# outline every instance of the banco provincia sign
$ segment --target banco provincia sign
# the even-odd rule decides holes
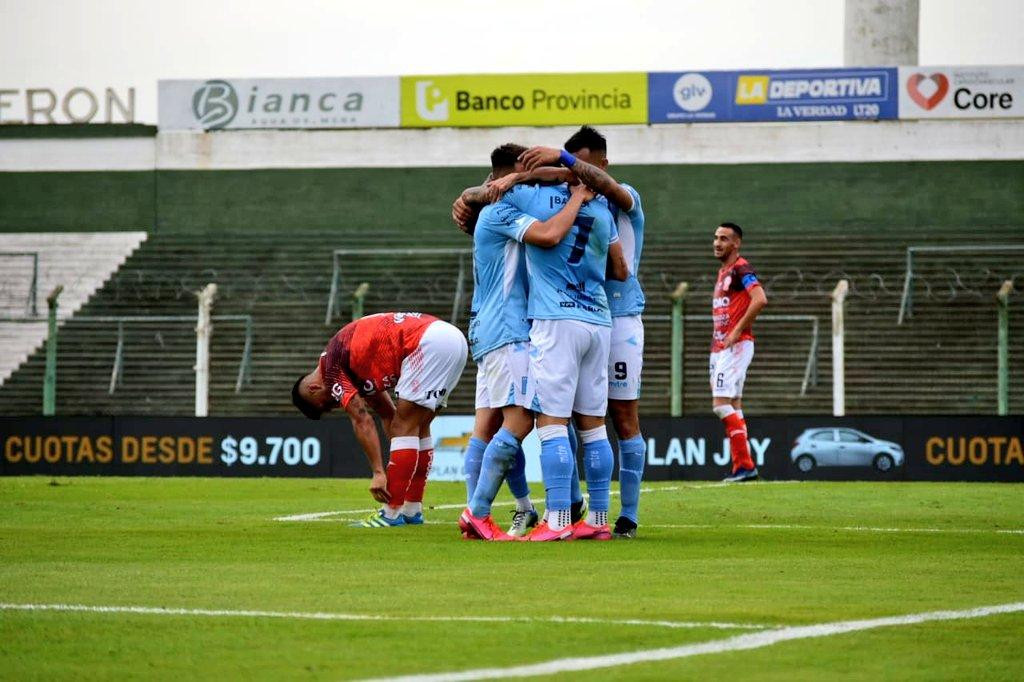
[[[399,79],[395,77],[368,78],[242,79],[160,80],[158,88],[158,125],[161,130],[317,129],[346,128],[396,127],[399,123]]]

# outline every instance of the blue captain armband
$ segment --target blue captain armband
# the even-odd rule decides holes
[[[563,149],[560,152],[560,160],[562,164],[568,168],[572,168],[577,160],[575,156]]]

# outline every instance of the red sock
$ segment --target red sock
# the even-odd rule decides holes
[[[426,449],[420,449],[418,453],[417,464],[415,471],[412,476],[405,496],[406,502],[422,502],[424,495],[425,488],[432,463],[434,452],[432,443],[432,439],[421,439],[420,446],[422,448],[427,445]]]
[[[739,468],[754,468],[754,464],[751,458],[748,444],[746,424],[744,419],[734,412],[722,419],[730,444],[730,449],[733,466],[732,470],[734,474]]]
[[[408,486],[417,466],[419,438],[413,437],[397,437],[391,439],[391,447],[390,458],[386,469],[387,479],[387,488],[390,498],[387,504],[393,508],[400,508],[404,503]]]

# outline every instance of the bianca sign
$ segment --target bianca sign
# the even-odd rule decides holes
[[[317,78],[313,79],[246,79],[160,80],[159,85],[158,122],[162,130],[219,130],[242,129],[398,127],[399,121],[399,78]]]
[[[899,67],[899,119],[936,118],[996,118],[1024,116],[1024,66],[969,66],[955,67],[930,66],[926,67]]]

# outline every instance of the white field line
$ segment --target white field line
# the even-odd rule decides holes
[[[677,491],[687,489],[707,489],[729,487],[751,488],[768,484],[788,484],[799,483],[800,481],[762,481],[754,483],[746,483],[740,484],[719,482],[703,484],[678,485],[652,488],[642,488],[641,493]],[[379,508],[364,508],[299,514],[274,517],[274,521],[291,522],[305,522],[321,520],[334,516],[367,514],[375,511]],[[429,506],[433,510],[462,509],[467,505],[463,503]],[[514,502],[494,502],[492,506],[512,506]],[[620,491],[612,491],[610,495],[618,495]]]
[[[175,616],[234,617],[336,621],[469,622],[518,623],[556,623],[637,626],[677,629],[696,629],[700,628],[719,629],[764,630],[775,626],[744,623],[628,619],[608,619],[584,617],[544,616],[412,616],[315,612],[178,608],[135,606],[104,606],[73,604],[32,604],[0,603],[0,611],[46,611]]]
[[[979,618],[999,614],[1014,613],[1024,611],[1024,601],[957,611],[938,611],[864,620],[843,621],[813,625],[785,627],[694,644],[589,657],[562,658],[534,664],[502,668],[490,668],[442,673],[413,675],[387,678],[374,678],[374,682],[448,682],[548,675],[686,658],[701,655],[756,649],[787,641],[830,636],[885,627],[912,625],[929,622]]]
[[[696,524],[642,524],[646,528],[708,529],[737,528],[759,530],[805,530],[884,533],[926,533],[949,534],[1007,534],[1024,535],[1024,529],[959,529],[955,528],[885,527],[855,526],[823,526],[796,524],[748,524],[726,525]]]

